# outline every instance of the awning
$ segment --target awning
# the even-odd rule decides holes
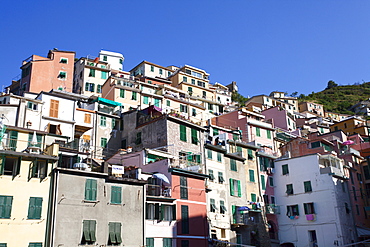
[[[246,206],[241,206],[240,208],[239,206],[237,210],[240,211],[245,211],[250,210],[250,208]]]
[[[92,102],[96,102],[104,104],[110,106],[122,106],[122,104],[121,103],[110,100],[104,98],[98,97],[98,98],[93,100]]]
[[[358,237],[370,237],[370,229],[368,228],[360,227],[356,227]]]
[[[169,180],[164,174],[160,173],[157,173],[153,174],[153,177],[158,177],[156,178],[160,179],[165,183],[170,184],[170,181]]]

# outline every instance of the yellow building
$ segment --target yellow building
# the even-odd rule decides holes
[[[368,136],[369,132],[366,122],[366,121],[356,116],[352,116],[330,126],[330,130],[333,131],[341,130],[348,135],[357,134]]]
[[[26,246],[39,247],[44,246],[46,227],[48,216],[49,192],[51,179],[50,175],[52,170],[55,166],[58,159],[58,145],[54,144],[46,148],[43,147],[44,143],[45,132],[37,131],[14,127],[8,127],[1,144],[2,148],[0,152],[0,244],[4,244],[8,247],[15,247]],[[45,152],[46,154],[42,154],[41,150]]]

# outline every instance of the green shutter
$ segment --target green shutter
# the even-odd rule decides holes
[[[194,129],[191,129],[191,136],[192,144],[198,144],[198,131]]]
[[[28,218],[29,219],[41,219],[41,217],[42,203],[43,199],[39,197],[30,197],[29,201]]]
[[[201,164],[201,155],[195,155],[195,157],[196,163]]]
[[[176,205],[172,205],[172,220],[176,220]]]
[[[111,243],[115,244],[117,243],[115,235],[115,223],[111,222],[109,222],[109,239]]]
[[[232,183],[234,183],[232,178],[229,178],[230,193],[231,196],[235,195],[234,194],[234,184]]]
[[[94,220],[90,220],[90,237],[92,242],[95,242],[96,240],[96,221]],[[97,181],[95,180],[94,180],[95,182]]]
[[[3,156],[0,156],[0,174],[1,176],[4,172],[5,160],[7,159]]]
[[[242,196],[241,185],[240,180],[237,180],[238,190],[238,197],[241,197]]]
[[[121,98],[125,98],[125,90],[124,89],[120,89],[120,96]]]
[[[234,205],[232,205],[232,216],[233,224],[237,223],[236,222],[236,206]]]
[[[221,153],[217,153],[217,160],[218,162],[222,162],[222,157]]]
[[[154,238],[146,238],[146,247],[154,247]]]
[[[182,125],[180,125],[180,139],[181,141],[185,141],[185,142],[187,141],[186,134],[186,126]]]
[[[121,204],[122,200],[121,197],[122,199],[122,188],[117,186],[112,186],[111,189],[111,203],[114,204]]]
[[[163,238],[163,247],[172,247],[172,238]]]
[[[10,218],[11,214],[12,204],[13,197],[11,196],[0,196],[0,218],[6,218],[6,219]]]
[[[248,149],[248,158],[249,160],[253,160],[254,156],[253,155],[253,151],[250,149]]]
[[[83,223],[83,236],[86,242],[87,241],[91,241],[90,234],[90,221],[88,220],[84,220]]]
[[[158,99],[154,99],[154,106],[159,107],[160,107],[160,100]]]
[[[189,222],[188,218],[189,218],[188,206],[184,205],[181,205],[181,215],[182,229],[182,233],[184,234],[188,234],[189,232]]]
[[[149,100],[148,96],[144,96],[143,99],[143,103],[145,104],[149,104]]]
[[[256,127],[256,136],[260,137],[261,136],[260,132],[260,128],[258,127]]]
[[[94,201],[96,201],[97,193],[97,180],[93,179],[87,179],[85,185],[85,200]]]
[[[271,131],[269,130],[267,130],[267,138],[270,139],[271,139]]]
[[[85,85],[85,91],[89,91],[89,83],[86,82]]]
[[[233,171],[237,171],[237,167],[236,160],[234,159],[230,159],[230,169]]]
[[[261,177],[261,184],[262,190],[265,190],[266,189],[265,176],[264,175],[260,175]]]
[[[213,129],[213,136],[215,136],[219,135],[219,130],[214,128]]]
[[[9,144],[10,150],[15,151],[17,146],[18,132],[16,131],[10,131],[10,137]]]
[[[254,171],[255,170],[249,170],[249,178],[250,182],[255,182]]]
[[[213,170],[209,169],[208,172],[210,177],[210,181],[211,179],[213,182],[214,178],[214,175]]]
[[[251,194],[251,198],[252,202],[256,202],[257,201],[256,196],[256,194],[252,193]]]

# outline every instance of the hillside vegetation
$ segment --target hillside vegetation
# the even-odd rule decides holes
[[[366,82],[362,84],[358,84],[341,86],[330,80],[326,89],[320,92],[314,93],[314,92],[306,96],[302,94],[298,97],[300,101],[312,101],[324,105],[325,111],[340,113],[345,114],[352,114],[354,113],[348,110],[351,106],[361,101],[368,100],[370,97],[370,82]]]

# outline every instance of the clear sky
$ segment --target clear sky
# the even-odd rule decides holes
[[[75,51],[78,58],[90,55],[97,56],[101,49],[119,52],[125,56],[124,69],[128,71],[144,60],[163,66],[173,65],[180,66],[186,64],[203,69],[210,74],[211,83],[219,82],[225,85],[235,80],[243,97],[268,94],[272,91],[295,92],[306,94],[323,90],[330,79],[341,85],[345,85],[370,81],[370,1],[360,0],[265,0],[174,0],[170,1],[166,0],[87,0],[40,1],[19,0],[17,1],[3,1],[0,10],[0,42],[2,47],[2,59],[0,59],[0,82],[1,88],[10,84],[12,79],[20,74],[20,67],[23,60],[33,54],[46,56],[49,49],[57,48],[63,50]]]

